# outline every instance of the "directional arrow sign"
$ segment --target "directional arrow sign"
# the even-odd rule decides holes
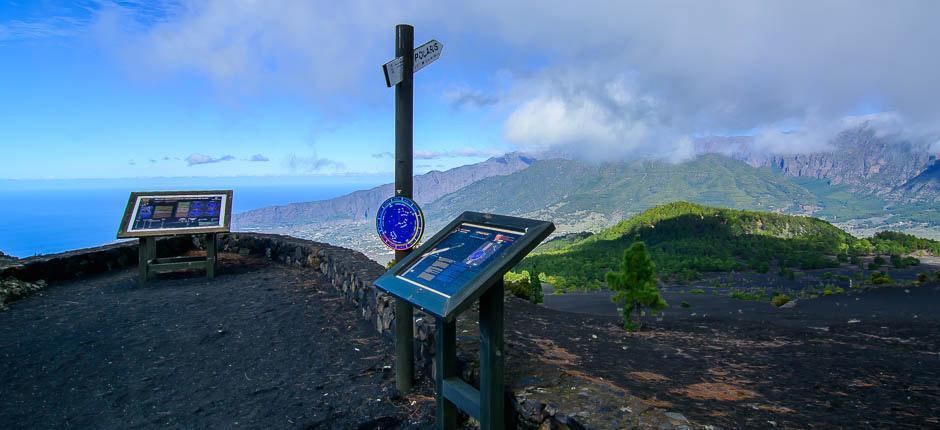
[[[415,73],[416,72],[440,57],[443,46],[439,41],[432,40],[414,49],[414,63],[413,68]],[[398,57],[382,66],[385,76],[387,86],[391,87],[401,82],[403,78],[403,57]]]

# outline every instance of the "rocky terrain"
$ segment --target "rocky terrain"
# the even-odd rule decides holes
[[[830,143],[829,148],[820,152],[805,154],[777,154],[755,151],[752,146],[753,141],[750,137],[720,138],[705,139],[699,142],[699,151],[723,153],[746,162],[755,167],[771,167],[793,177],[807,177],[825,180],[834,185],[847,185],[855,192],[870,193],[894,199],[900,199],[916,197],[937,199],[940,195],[936,187],[904,187],[916,178],[935,164],[938,154],[931,154],[924,143],[912,142],[893,135],[881,133],[875,128],[867,124],[841,131]],[[931,175],[936,180],[936,172]]]
[[[234,227],[243,230],[253,230],[313,223],[336,222],[354,222],[360,220],[371,220],[375,215],[375,211],[383,201],[394,195],[393,184],[386,184],[372,189],[360,191],[329,200],[298,203],[282,206],[267,207],[238,214],[234,217]],[[414,177],[414,200],[421,204],[426,204],[484,178],[509,174],[527,168],[535,160],[519,154],[508,154],[503,156],[489,159],[483,162],[451,169],[444,172],[434,171]]]
[[[935,160],[930,166],[918,175],[908,181],[900,187],[902,192],[908,195],[927,200],[933,197],[940,195],[940,160]]]
[[[0,252],[0,266],[5,265],[11,263],[16,260],[17,260],[17,258],[12,256],[7,255],[1,251]]]

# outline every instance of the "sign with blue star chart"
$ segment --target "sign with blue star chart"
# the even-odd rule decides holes
[[[390,248],[397,251],[410,249],[417,245],[423,235],[424,227],[424,219],[422,211],[414,201],[404,197],[396,196],[388,199],[381,205],[376,214],[376,230],[383,243]]]
[[[408,256],[399,262],[374,283],[377,287],[434,315],[449,319],[470,305],[555,229],[551,222],[472,212],[465,212]]]

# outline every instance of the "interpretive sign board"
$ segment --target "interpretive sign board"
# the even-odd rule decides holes
[[[376,214],[376,229],[380,238],[385,245],[394,250],[399,251],[410,249],[417,245],[423,235],[424,227],[424,218],[421,209],[415,202],[408,198],[399,196],[395,196],[388,199],[381,205]]]
[[[394,266],[374,283],[377,287],[411,303],[438,317],[450,319],[470,304],[554,230],[554,225],[549,222],[513,217],[472,212],[465,212],[423,245]]]
[[[217,259],[217,234],[230,231],[232,200],[233,193],[230,189],[217,191],[183,191],[131,192],[117,235],[118,238],[139,238],[139,283],[144,284],[152,278],[155,272],[162,271],[194,269],[205,269],[207,278],[214,278]],[[194,235],[205,235],[206,257],[188,256],[157,258],[156,241],[157,236]]]
[[[437,394],[437,429],[455,430],[458,408],[477,419],[482,430],[501,430],[505,428],[504,373],[504,294],[503,275],[555,230],[551,222],[473,212],[464,212],[423,245],[396,264],[374,282],[377,287],[436,316],[436,333],[435,381]],[[456,353],[456,316],[474,303],[479,298],[480,362],[479,390],[473,387],[459,377]]]
[[[230,228],[231,216],[232,190],[223,191],[147,192],[137,192],[131,193],[117,237],[124,238],[173,235],[228,232]]]

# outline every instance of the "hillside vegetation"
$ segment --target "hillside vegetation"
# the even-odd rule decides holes
[[[868,240],[860,240],[825,221],[816,218],[712,207],[685,202],[676,202],[654,207],[599,233],[574,241],[559,241],[535,250],[516,270],[527,270],[531,273],[543,273],[546,280],[561,288],[599,288],[606,272],[616,267],[625,249],[637,240],[645,241],[661,276],[673,276],[690,279],[702,272],[741,270],[765,271],[786,268],[813,269],[839,266],[840,261],[848,261],[850,255],[863,255],[875,252],[887,254],[910,253],[919,250],[934,253],[940,252],[940,242],[918,238],[900,233],[884,232]]]

